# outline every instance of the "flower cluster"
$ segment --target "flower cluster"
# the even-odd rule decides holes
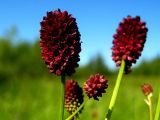
[[[62,11],[58,9],[54,11],[48,12],[46,16],[44,16],[42,22],[40,23],[41,27],[40,32],[40,45],[42,58],[50,71],[50,73],[55,74],[59,76],[71,75],[75,72],[75,68],[79,66],[78,62],[80,61],[79,55],[81,48],[80,35],[76,21],[76,19],[70,14],[66,11]],[[120,66],[122,61],[125,61],[125,70],[124,68],[125,73],[129,73],[131,69],[132,64],[136,62],[141,55],[146,39],[148,30],[145,22],[141,21],[139,16],[134,17],[128,16],[121,21],[116,31],[117,32],[113,35],[112,58],[114,62],[115,60],[116,66]],[[84,101],[83,90],[89,98],[93,98],[95,100],[99,100],[103,93],[106,93],[106,88],[108,88],[108,80],[104,76],[99,74],[95,74],[90,76],[88,80],[83,84],[83,89],[79,86],[77,82],[73,80],[67,80],[65,84],[65,79],[62,79],[62,84],[65,85],[65,97],[64,106],[69,113],[71,114],[72,120],[74,119],[74,114],[78,115],[81,111],[85,103]],[[123,71],[122,73],[120,68],[119,75],[113,93],[114,97],[112,97],[109,107],[109,110],[106,118],[110,118],[114,105],[122,77]],[[142,87],[142,91],[144,95],[148,97],[148,101],[146,100],[147,103],[150,103],[150,99],[148,95],[152,96],[153,91],[152,86],[148,84],[144,84]],[[97,116],[97,112],[93,112],[93,117]],[[62,109],[62,120],[63,116],[64,109]]]
[[[66,81],[65,92],[66,90],[65,97],[65,107],[70,114],[71,112],[71,114],[76,111],[79,106],[80,108],[80,106],[83,102],[83,93],[82,89],[78,84],[78,83],[73,80],[68,80]]]
[[[146,26],[145,22],[142,22],[139,16],[137,16],[134,18],[133,18],[130,16],[126,17],[128,18],[124,18],[122,22],[121,21],[117,30],[116,34],[113,35],[114,40],[113,41],[112,54],[112,58],[115,62],[117,66],[120,66],[121,64],[122,59],[126,62],[125,71],[127,74],[130,70],[131,65],[132,67],[132,63],[136,63],[136,61],[140,56],[144,46],[144,44],[146,40],[146,35],[148,30],[146,27]]]
[[[153,92],[153,88],[152,87],[150,84],[143,84],[141,87],[142,91],[145,96],[147,96]]]
[[[107,82],[109,81],[105,79],[103,75],[97,74],[94,75],[91,75],[89,79],[84,83],[84,87],[83,88],[88,97],[91,98],[93,97],[95,100],[98,100],[98,97],[100,97],[103,95],[101,94],[106,92],[105,90],[108,86]]]
[[[43,17],[43,19],[41,23],[40,36],[40,41],[41,53],[42,57],[50,71],[50,73],[55,73],[53,74],[60,75],[65,74],[70,75],[75,72],[75,68],[79,66],[78,64],[79,58],[79,53],[81,50],[80,33],[79,33],[76,21],[77,20],[71,16],[67,11],[61,12],[58,8],[58,10],[47,12],[47,16]]]

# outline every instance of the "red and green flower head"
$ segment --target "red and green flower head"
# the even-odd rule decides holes
[[[147,96],[152,93],[153,93],[153,89],[151,85],[149,84],[143,84],[141,87],[142,91],[145,96]]]
[[[94,98],[95,100],[99,100],[98,97],[102,97],[102,93],[105,93],[106,92],[105,89],[108,88],[108,80],[105,79],[103,75],[97,74],[93,75],[91,75],[89,79],[85,82],[83,88],[85,92],[89,98]]]
[[[75,68],[79,66],[78,63],[79,59],[80,61],[79,54],[81,50],[80,33],[79,33],[76,21],[76,19],[72,17],[73,16],[66,11],[63,12],[58,9],[58,10],[47,12],[47,15],[43,17],[43,19],[41,23],[40,36],[40,41],[41,53],[42,57],[51,73],[53,73],[57,75],[61,75],[63,74],[70,75],[75,72]]]
[[[124,18],[122,22],[120,22],[119,26],[116,32],[113,36],[114,40],[113,38],[112,56],[112,58],[115,62],[117,67],[121,65],[122,58],[124,60],[126,64],[125,68],[125,72],[128,73],[133,63],[136,63],[136,61],[141,55],[142,49],[143,51],[144,44],[146,40],[147,32],[148,30],[146,26],[146,23],[142,21],[141,20],[139,16],[133,17],[129,16],[126,18]]]
[[[65,92],[66,90],[65,95],[65,107],[70,114],[74,113],[83,102],[84,98],[83,100],[84,95],[83,97],[83,91],[81,87],[80,87],[76,81],[72,80],[68,80],[66,81]]]

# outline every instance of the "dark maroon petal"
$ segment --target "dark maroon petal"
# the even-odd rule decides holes
[[[113,38],[112,56],[112,58],[115,62],[117,67],[121,65],[121,61],[122,59],[125,60],[126,64],[125,68],[125,72],[128,73],[132,70],[130,68],[132,65],[132,63],[136,63],[136,61],[141,55],[142,49],[143,51],[144,43],[145,43],[148,29],[147,30],[145,22],[142,22],[139,16],[137,16],[134,18],[131,17],[131,16],[127,16],[129,17],[123,19],[122,22],[120,22],[119,26],[116,31],[116,32],[113,36],[114,40]]]
[[[76,21],[77,20],[71,16],[67,11],[61,12],[58,8],[58,10],[47,12],[47,15],[45,16],[40,24],[41,25],[40,34],[40,41],[41,53],[42,57],[51,73],[58,75],[66,74],[69,75],[73,74],[75,72],[75,68],[78,67],[79,55],[79,54],[81,50],[80,33],[79,33]]]

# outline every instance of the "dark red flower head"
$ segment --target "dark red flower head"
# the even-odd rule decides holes
[[[146,35],[148,30],[146,27],[146,26],[145,22],[142,22],[139,16],[137,16],[134,18],[133,18],[130,16],[126,17],[128,18],[124,18],[122,22],[120,23],[118,28],[116,32],[118,32],[112,37],[114,38],[113,42],[112,53],[112,58],[115,62],[118,67],[119,65],[120,67],[122,58],[126,63],[125,71],[126,73],[129,72],[130,68],[132,65],[132,63],[136,63],[136,61],[140,56],[144,46],[144,44],[146,40]]]
[[[147,96],[154,91],[153,90],[153,89],[151,85],[149,84],[145,84],[141,86],[142,91],[145,96]]]
[[[80,108],[80,106],[83,102],[83,93],[82,89],[78,84],[76,81],[72,80],[68,80],[66,81],[65,92],[66,90],[65,95],[65,107],[70,114],[71,112],[71,114],[76,111],[79,106]]]
[[[78,67],[79,55],[79,53],[81,50],[80,33],[79,33],[76,21],[77,20],[71,16],[67,11],[61,12],[58,8],[58,10],[47,12],[47,14],[43,19],[41,23],[40,37],[40,41],[41,53],[42,57],[50,71],[50,73],[55,73],[56,75],[60,75],[65,74],[70,75],[75,72],[75,68]]]
[[[83,88],[85,92],[89,98],[95,98],[93,99],[98,100],[98,97],[102,97],[102,93],[103,93],[107,92],[105,90],[108,86],[107,82],[109,81],[105,79],[103,75],[97,74],[93,75],[91,75],[89,79],[84,83],[84,87]]]

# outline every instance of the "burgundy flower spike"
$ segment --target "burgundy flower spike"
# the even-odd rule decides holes
[[[71,112],[71,114],[78,109],[83,102],[83,93],[82,89],[78,84],[78,83],[73,80],[68,80],[66,81],[65,92],[66,90],[65,97],[65,107],[70,114]]]
[[[107,85],[108,80],[105,79],[103,75],[96,74],[91,76],[90,77],[84,84],[84,87],[83,88],[88,97],[91,98],[93,97],[95,100],[98,100],[98,97],[102,97],[102,93],[105,93],[106,92],[105,89],[108,88],[108,83]]]
[[[62,12],[58,9],[59,10],[48,12],[47,13],[47,14],[43,19],[41,23],[40,37],[40,41],[41,53],[42,57],[50,71],[50,73],[55,73],[53,74],[60,75],[65,74],[70,75],[75,72],[75,68],[78,67],[79,55],[79,54],[81,50],[80,33],[79,33],[76,21],[77,20],[71,16],[67,11]]]
[[[121,65],[121,61],[122,59],[125,60],[126,64],[125,68],[125,72],[128,73],[132,64],[132,63],[136,63],[136,61],[140,56],[144,46],[144,44],[146,40],[146,35],[148,30],[146,27],[146,23],[141,21],[139,16],[137,16],[134,18],[133,18],[130,16],[126,17],[128,18],[124,18],[122,22],[120,23],[116,34],[114,34],[113,38],[114,38],[113,42],[112,53],[112,58],[115,62],[117,66],[119,66]]]

